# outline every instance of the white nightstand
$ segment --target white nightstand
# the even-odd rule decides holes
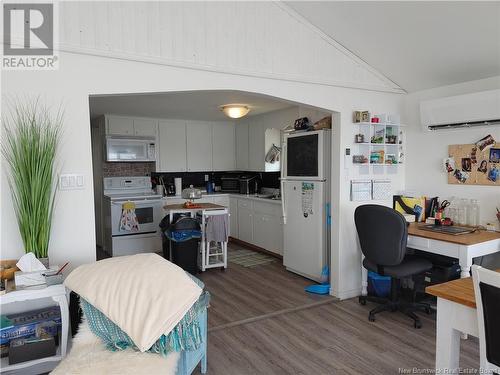
[[[69,318],[68,297],[66,288],[62,285],[54,285],[39,289],[32,289],[16,290],[0,296],[0,307],[15,302],[32,301],[40,299],[46,299],[50,298],[59,304],[61,314],[62,332],[59,345],[55,356],[24,362],[12,365],[8,365],[8,358],[2,358],[0,361],[0,373],[12,373],[33,374],[49,372],[55,368],[59,362],[65,357],[68,343]]]

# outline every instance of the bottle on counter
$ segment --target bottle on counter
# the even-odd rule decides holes
[[[480,210],[479,201],[475,199],[471,199],[470,202],[468,216],[468,225],[472,226],[476,226],[480,225]]]
[[[457,218],[458,224],[463,225],[467,225],[468,221],[469,202],[468,199],[462,198],[459,202],[457,209],[458,216]]]

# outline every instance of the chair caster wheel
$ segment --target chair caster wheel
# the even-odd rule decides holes
[[[415,321],[414,324],[414,328],[417,329],[421,329],[422,327],[422,323],[419,321]]]
[[[362,296],[360,296],[358,300],[359,304],[364,305],[366,305],[366,298]]]
[[[368,318],[369,321],[371,322],[375,322],[375,316],[370,314]]]

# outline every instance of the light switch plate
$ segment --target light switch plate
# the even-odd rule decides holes
[[[85,187],[85,182],[84,175],[82,174],[62,174],[59,178],[59,189],[62,190],[69,190],[84,189]]]

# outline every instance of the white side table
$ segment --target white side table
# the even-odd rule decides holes
[[[0,373],[22,373],[24,374],[49,372],[54,369],[61,360],[65,357],[68,343],[69,319],[68,297],[66,288],[63,284],[50,286],[40,289],[25,289],[12,291],[4,295],[0,296],[0,307],[10,303],[27,301],[31,301],[39,299],[46,299],[50,298],[59,304],[61,314],[62,332],[58,348],[55,356],[48,357],[30,361],[9,365],[8,358],[1,358],[0,363]]]

